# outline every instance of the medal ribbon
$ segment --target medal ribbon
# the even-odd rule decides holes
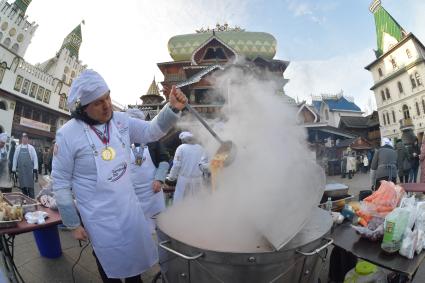
[[[95,133],[105,146],[108,146],[110,139],[110,134],[109,121],[106,126],[104,128],[104,132],[102,133],[101,131],[94,127],[90,125],[90,127]]]

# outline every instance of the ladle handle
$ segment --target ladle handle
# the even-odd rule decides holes
[[[223,142],[221,139],[215,132],[205,121],[195,109],[194,110],[190,104],[186,104],[186,109],[188,109],[203,125],[214,137],[220,144],[223,144]]]

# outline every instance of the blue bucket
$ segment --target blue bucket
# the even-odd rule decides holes
[[[53,226],[49,227],[43,228],[33,231],[35,240],[41,256],[48,258],[56,258],[60,257],[62,253],[60,239],[57,226]]]

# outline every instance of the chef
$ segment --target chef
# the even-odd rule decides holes
[[[177,179],[176,187],[173,198],[173,202],[176,203],[180,201],[185,197],[189,195],[193,195],[201,190],[202,184],[202,177],[203,173],[202,168],[208,165],[208,158],[206,152],[202,146],[197,143],[192,133],[187,131],[183,131],[179,135],[180,140],[183,141],[181,145],[177,147],[173,161],[173,165],[167,178],[172,181]]]
[[[135,191],[149,225],[152,233],[155,231],[155,222],[153,217],[164,210],[165,210],[165,200],[162,187],[168,172],[169,166],[169,155],[161,141],[145,144],[135,143],[132,149],[130,170],[131,168],[131,177]],[[143,120],[145,119],[144,113],[138,109],[129,109],[126,113],[131,117]]]
[[[112,107],[109,88],[103,78],[94,70],[85,70],[72,83],[68,99],[68,105],[73,117],[57,133],[53,156],[52,178],[58,206],[64,225],[72,229],[74,238],[81,240],[90,239],[100,274],[103,282],[121,282],[119,278],[125,278],[125,282],[141,282],[140,274],[155,264],[157,260],[157,251],[149,227],[137,198],[130,176],[131,151],[130,144],[135,143],[145,144],[160,139],[177,121],[181,111],[188,100],[181,91],[173,87],[169,95],[169,102],[151,122],[131,118],[124,113],[112,111]],[[81,217],[81,224],[74,205],[71,188],[76,200],[76,205]]]
[[[19,186],[22,191],[22,193],[34,199],[34,173],[37,173],[38,169],[38,160],[36,152],[34,147],[28,143],[29,141],[27,134],[23,132],[21,140],[21,144],[17,146],[13,159],[13,163],[12,170],[13,173],[18,173]]]

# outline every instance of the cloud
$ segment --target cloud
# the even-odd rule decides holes
[[[370,88],[373,84],[372,75],[363,68],[374,60],[373,52],[370,48],[361,51],[343,56],[334,57],[328,60],[302,61],[295,61],[291,62],[284,75],[289,81],[285,88],[286,93],[291,96],[303,100],[309,100],[312,94],[333,93],[337,93],[343,90],[346,95],[354,97],[356,104],[364,110],[368,110],[375,99],[370,100],[374,95]]]
[[[104,76],[111,89],[111,95],[113,99],[123,104],[129,104],[140,103],[139,97],[147,91],[154,74],[158,82],[162,80],[162,75],[156,64],[160,62],[171,61],[167,46],[168,40],[174,35],[190,33],[201,27],[213,27],[218,22],[222,24],[227,21],[231,26],[238,25],[244,25],[247,21],[247,5],[245,0],[236,2],[231,0],[215,1],[202,0],[198,1],[172,0],[172,2],[165,0],[150,1],[146,0],[130,0],[123,2],[108,0],[76,0],[71,3],[63,0],[32,1],[27,11],[30,21],[36,21],[39,25],[26,54],[25,59],[32,63],[42,62],[54,56],[59,49],[65,36],[84,19],[86,23],[82,28],[83,41],[80,50],[80,59],[91,68],[95,69]],[[65,6],[67,17],[62,16]]]
[[[295,17],[299,17],[306,16],[312,21],[319,24],[326,22],[326,17],[327,16],[323,15],[336,9],[338,5],[337,1],[321,0],[314,0],[316,1],[308,0],[303,1],[295,0],[286,0],[287,5],[288,9]]]

